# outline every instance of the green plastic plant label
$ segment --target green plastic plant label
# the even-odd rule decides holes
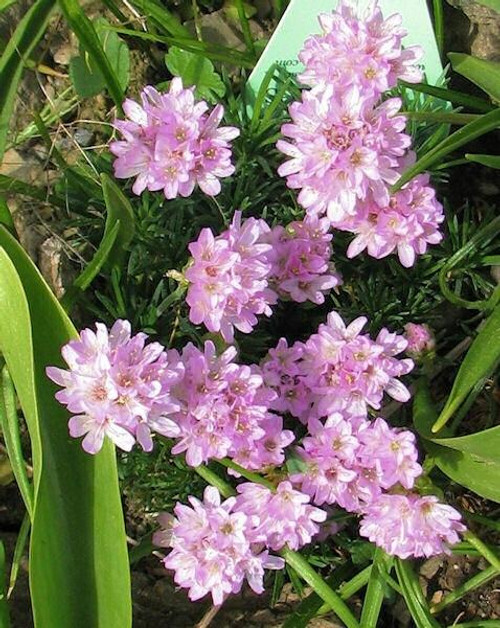
[[[317,18],[320,13],[332,12],[338,4],[337,0],[292,0],[249,79],[248,85],[250,92],[257,92],[266,73],[275,62],[294,75],[304,68],[297,57],[307,37],[322,32]],[[428,83],[433,84],[437,82],[443,71],[426,0],[379,0],[379,5],[385,18],[397,12],[402,15],[402,26],[409,32],[403,41],[403,46],[420,45],[424,51],[423,65]],[[373,0],[358,0],[357,4],[361,12],[367,8]]]

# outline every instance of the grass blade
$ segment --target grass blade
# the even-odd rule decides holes
[[[0,161],[2,160],[5,150],[9,128],[9,124],[14,108],[15,100],[18,93],[19,84],[24,67],[24,60],[28,58],[44,34],[55,3],[54,0],[37,0],[20,21],[0,58],[0,119]]]
[[[432,616],[415,573],[409,561],[396,558],[395,563],[396,571],[401,588],[408,608],[412,616],[417,628],[442,628]]]
[[[5,580],[6,568],[5,551],[3,543],[0,540],[0,628],[9,628],[10,624],[8,606],[7,598],[5,590]]]
[[[419,159],[414,165],[404,172],[404,173],[392,188],[392,194],[400,189],[415,176],[428,169],[441,160],[447,155],[473,140],[497,128],[500,124],[500,108],[481,116],[476,120],[467,124],[463,127],[456,131]]]
[[[386,582],[382,574],[388,574],[392,568],[393,558],[389,556],[381,549],[377,547],[374,557],[367,589],[363,604],[360,622],[361,628],[376,628],[378,625],[379,616],[386,588]]]
[[[19,420],[16,405],[16,397],[12,380],[6,366],[4,366],[1,372],[0,379],[0,419],[3,436],[12,469],[20,492],[31,520],[33,516],[33,488],[26,472],[26,466],[22,451],[20,434],[19,429]]]
[[[279,552],[286,561],[314,590],[323,600],[329,604],[332,610],[339,618],[344,623],[347,628],[359,628],[359,624],[349,608],[341,598],[314,570],[303,556],[299,553],[286,548]]]
[[[448,53],[454,71],[460,74],[472,82],[489,95],[493,101],[500,102],[500,63],[478,58],[470,55],[459,53]]]
[[[118,77],[109,60],[102,46],[95,28],[82,9],[78,0],[57,0],[60,6],[70,27],[75,33],[83,48],[90,56],[95,64],[100,70],[105,80],[110,95],[115,103],[119,112],[123,114],[122,105],[125,97]]]
[[[408,83],[404,81],[399,81],[403,86],[414,91],[430,95],[453,104],[463,106],[485,113],[492,111],[496,108],[486,100],[457,91],[422,83],[414,84]]]
[[[25,513],[17,538],[12,561],[7,597],[10,597],[17,581],[17,577],[19,572],[20,563],[23,556],[31,527],[31,521],[28,513]]]

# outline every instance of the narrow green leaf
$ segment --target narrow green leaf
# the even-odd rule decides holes
[[[469,309],[490,310],[495,306],[498,301],[500,287],[497,286],[494,290],[489,299],[478,300],[474,301],[467,300],[455,294],[448,286],[450,276],[456,275],[459,268],[470,265],[469,260],[475,256],[500,233],[500,216],[497,216],[478,231],[457,251],[450,257],[447,260],[439,272],[439,284],[444,297],[457,306]]]
[[[105,626],[112,628],[127,628],[131,624],[130,582],[126,541],[113,446],[108,441],[98,455],[90,456],[84,453],[79,442],[69,437],[67,432],[68,412],[53,398],[56,388],[46,379],[45,368],[49,365],[64,366],[60,354],[60,347],[76,335],[76,331],[34,265],[20,246],[4,228],[0,227],[0,346],[16,388],[29,427],[33,454],[35,501],[30,551],[30,584],[35,623],[40,628]]]
[[[496,169],[500,169],[500,155],[476,154],[472,154],[466,153],[465,158],[469,161],[475,162],[488,167]]]
[[[4,225],[9,231],[12,235],[16,236],[16,232],[14,223],[9,209],[6,200],[0,196],[0,223]]]
[[[175,76],[181,77],[184,86],[195,86],[198,96],[211,102],[215,102],[221,99],[225,95],[226,88],[220,76],[216,73],[213,65],[211,61],[198,54],[184,50],[173,45],[169,50],[165,57],[165,62],[171,73]]]
[[[306,581],[323,600],[329,604],[332,610],[339,618],[344,623],[347,628],[359,628],[359,624],[349,608],[336,592],[317,574],[307,561],[300,553],[284,548],[280,553],[288,564]]]
[[[405,601],[417,628],[441,628],[437,621],[433,618],[419,583],[418,578],[413,569],[410,561],[395,558],[395,563],[396,571]]]
[[[101,182],[107,211],[107,215],[103,240],[105,240],[113,229],[116,223],[119,223],[119,228],[115,242],[107,258],[107,264],[110,266],[120,266],[125,258],[126,253],[135,233],[135,216],[131,205],[129,201],[114,181],[107,175],[103,173],[101,176]]]
[[[6,9],[10,6],[11,6],[17,2],[17,0],[0,0],[0,12],[4,11]]]
[[[311,620],[317,615],[324,602],[315,592],[311,592],[285,620],[282,628],[306,628]],[[335,590],[346,580],[352,575],[354,567],[351,562],[343,564],[341,567],[335,569],[334,573],[326,580],[328,586]]]
[[[21,440],[19,428],[19,418],[17,413],[15,392],[11,377],[6,366],[3,366],[0,376],[0,422],[2,429],[3,436],[9,459],[18,487],[30,518],[33,518],[33,488],[28,478],[21,445]]]
[[[388,556],[381,548],[376,548],[366,593],[364,598],[360,622],[361,628],[376,628],[379,624],[379,616],[385,592],[387,587],[384,575],[388,576],[392,568],[393,561],[393,557]]]
[[[485,323],[469,349],[462,363],[447,401],[438,419],[431,429],[433,433],[438,432],[447,422],[473,388],[477,381],[491,373],[500,360],[500,306],[498,304]]]
[[[51,13],[55,4],[54,0],[36,0],[35,2],[23,17],[16,28],[0,58],[0,119],[0,163],[3,157],[7,141],[10,120],[13,110],[25,61],[31,54],[45,32]]]
[[[14,590],[17,580],[21,560],[24,554],[31,527],[31,521],[28,513],[25,513],[16,541],[16,543],[12,560],[8,591],[7,596],[9,598]]]
[[[93,62],[99,69],[105,79],[108,90],[119,111],[122,112],[122,104],[124,100],[124,93],[119,79],[104,50],[95,28],[84,12],[78,0],[57,0],[60,6],[70,27],[75,33],[81,45],[89,55]]]
[[[4,546],[2,541],[0,539],[0,628],[9,628],[10,624],[8,605],[5,587],[6,573],[6,566],[5,551]]]
[[[140,10],[147,19],[151,19],[160,30],[174,37],[187,38],[193,38],[190,32],[180,21],[176,15],[154,0],[133,0],[132,4]]]
[[[453,70],[465,77],[482,89],[485,92],[496,102],[500,102],[500,63],[477,58],[463,53],[449,53],[448,56],[452,64]]]
[[[456,131],[420,158],[414,165],[407,169],[392,188],[392,193],[400,189],[409,181],[418,174],[428,169],[440,161],[447,155],[473,140],[497,128],[500,124],[500,108],[499,108],[481,116],[476,120],[467,124],[463,127]]]
[[[440,56],[444,55],[443,54],[444,40],[444,17],[443,6],[442,4],[444,0],[433,0],[432,6],[433,8],[433,15],[434,29],[436,41],[438,48]]]
[[[69,312],[78,296],[86,290],[101,270],[108,259],[115,245],[120,228],[120,220],[116,220],[115,224],[111,228],[103,238],[97,250],[92,259],[81,273],[67,290],[60,301],[63,308]]]
[[[499,572],[495,567],[490,566],[474,576],[445,595],[441,601],[431,607],[431,611],[434,615],[440,612],[449,605],[453,604],[475,589],[486,584],[489,581],[498,576]]]
[[[494,105],[490,102],[484,99],[480,98],[464,93],[446,88],[420,83],[416,84],[408,83],[404,81],[399,82],[406,88],[418,92],[430,95],[453,104],[463,106],[485,113],[489,112],[495,109]]]

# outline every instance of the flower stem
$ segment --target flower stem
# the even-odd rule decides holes
[[[311,566],[305,558],[300,554],[285,547],[280,553],[285,560],[314,590],[331,608],[341,621],[345,624],[346,628],[359,628],[359,624],[349,608],[341,598],[323,579]]]
[[[235,471],[243,477],[251,482],[262,485],[274,491],[275,487],[269,480],[267,480],[258,474],[247,470],[231,460],[227,458],[216,460],[220,464]]]

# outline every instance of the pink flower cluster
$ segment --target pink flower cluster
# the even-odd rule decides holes
[[[237,509],[237,498],[231,497],[222,502],[218,490],[212,487],[205,488],[203,503],[194,497],[189,497],[191,507],[178,503],[174,510],[176,517],[161,514],[159,521],[166,528],[155,535],[154,542],[159,545],[171,546],[172,550],[163,561],[166,568],[175,570],[175,582],[182,587],[189,589],[190,600],[198,600],[210,592],[214,605],[221,605],[229,593],[239,593],[245,579],[256,593],[262,593],[264,589],[263,585],[264,569],[281,569],[285,566],[282,558],[269,555],[268,551],[256,546],[251,539],[253,530],[258,524],[258,519]]]
[[[232,342],[235,327],[245,333],[249,333],[257,323],[257,315],[264,314],[270,316],[272,311],[270,306],[276,302],[278,295],[268,287],[268,276],[272,268],[267,256],[272,247],[264,242],[264,237],[270,229],[264,220],[251,218],[241,223],[241,212],[236,212],[231,227],[216,238],[208,227],[202,230],[197,241],[188,246],[194,260],[185,273],[185,277],[190,283],[186,299],[190,309],[189,319],[195,324],[204,323],[209,331],[220,332],[227,342]]]
[[[124,102],[123,108],[128,120],[116,120],[114,125],[124,139],[110,143],[110,150],[117,158],[114,163],[114,173],[117,178],[137,177],[131,190],[139,195],[146,189],[153,191],[163,190],[166,199],[172,199],[180,195],[184,197],[190,196],[197,184],[205,194],[212,196],[217,195],[221,188],[219,178],[230,176],[235,171],[231,161],[231,151],[229,142],[240,134],[236,127],[219,127],[224,111],[222,105],[217,105],[209,115],[206,101],[195,102],[194,88],[184,89],[180,78],[176,77],[171,81],[169,92],[162,94],[149,85],[141,94],[141,104],[129,99]]]
[[[435,339],[430,329],[427,325],[418,324],[409,322],[404,326],[405,334],[408,344],[406,351],[408,354],[416,358],[420,357],[424,354],[432,351],[435,347]]]
[[[411,394],[398,378],[407,373],[414,367],[411,359],[396,359],[397,355],[405,350],[407,343],[403,337],[382,329],[375,340],[360,333],[367,320],[362,316],[347,326],[337,312],[331,312],[327,318],[327,323],[319,326],[318,333],[312,335],[305,343],[297,342],[289,348],[285,339],[281,339],[276,348],[270,350],[262,365],[262,371],[265,384],[277,392],[277,398],[271,403],[274,409],[283,412],[288,412],[305,423],[328,415],[334,412],[341,412],[347,417],[367,416],[368,408],[380,409],[384,392],[400,401],[407,401]]]
[[[175,582],[189,591],[190,600],[196,600],[211,592],[214,605],[221,605],[228,594],[239,592],[245,579],[256,593],[263,593],[264,569],[283,569],[285,560],[268,553],[267,549],[278,550],[286,545],[295,550],[308,543],[319,530],[318,523],[325,521],[327,515],[325,511],[309,505],[309,497],[292,488],[291,484],[285,481],[279,484],[275,491],[252,483],[245,483],[238,486],[238,496],[228,498],[222,504],[217,489],[209,487],[205,490],[203,503],[190,496],[191,508],[178,503],[175,507],[175,519],[167,514],[160,515],[159,520],[164,529],[156,533],[154,540],[156,545],[171,547],[171,551],[163,561],[166,568],[175,570]]]
[[[309,435],[296,450],[304,467],[302,471],[293,474],[290,479],[295,484],[300,486],[302,491],[311,497],[316,504],[336,504],[351,512],[363,513],[365,507],[377,500],[383,491],[399,484],[408,489],[413,487],[415,479],[423,472],[417,461],[418,453],[416,448],[414,435],[408,431],[401,431],[391,428],[381,417],[372,422],[362,417],[345,419],[340,413],[332,413],[323,424],[319,419],[310,420],[308,427]]]
[[[273,228],[267,236],[272,246],[268,256],[272,266],[269,278],[270,283],[281,299],[288,299],[301,303],[307,301],[319,304],[325,303],[325,293],[341,284],[341,279],[330,259],[332,253],[331,242],[333,236],[329,233],[330,225],[328,219],[319,219],[309,215],[302,221],[295,221],[284,227],[279,225]]]
[[[365,94],[379,97],[385,92],[395,87],[398,79],[416,83],[422,80],[422,73],[416,64],[424,53],[418,45],[402,49],[402,41],[408,32],[401,27],[401,15],[395,14],[384,20],[382,13],[376,2],[371,2],[364,15],[358,15],[355,2],[351,0],[341,0],[338,4],[335,12],[320,14],[318,18],[322,31],[321,35],[308,37],[298,57],[306,68],[299,76],[300,81],[312,87],[319,85],[338,84],[345,88],[352,85],[358,86]]]
[[[141,333],[131,338],[129,322],[118,320],[109,334],[105,326],[97,322],[97,334],[88,329],[82,331],[79,340],[72,341],[61,350],[70,370],[48,367],[47,375],[64,389],[56,393],[56,397],[74,415],[69,422],[70,435],[76,437],[85,436],[82,446],[89,453],[98,453],[106,435],[120,448],[129,451],[137,440],[145,451],[153,449],[152,432],[179,440],[172,450],[174,454],[185,452],[187,463],[195,467],[211,459],[229,456],[248,469],[261,469],[267,466],[283,464],[285,448],[295,439],[291,430],[283,430],[283,418],[269,411],[269,405],[276,394],[264,385],[258,367],[234,364],[236,350],[231,346],[219,357],[212,342],[206,342],[203,352],[190,343],[180,353],[175,350],[166,351],[159,343],[152,343],[145,347],[146,334]]]
[[[212,342],[206,341],[203,353],[190,343],[186,346],[181,354],[174,350],[167,353],[172,362],[180,362],[184,368],[184,377],[174,385],[171,392],[179,405],[179,410],[170,414],[179,429],[179,441],[172,450],[174,454],[185,452],[187,463],[195,467],[213,458],[219,459],[229,456],[237,463],[248,469],[261,469],[270,465],[281,465],[284,460],[283,449],[295,439],[291,430],[283,430],[283,418],[269,412],[269,405],[275,394],[265,387],[257,366],[235,365],[236,348],[230,347],[218,357]]]
[[[408,150],[412,141],[405,131],[405,117],[397,114],[401,107],[400,98],[390,98],[379,104],[382,93],[395,86],[398,77],[412,82],[420,80],[421,74],[415,64],[421,54],[418,48],[401,49],[401,41],[405,33],[399,26],[401,18],[395,15],[384,21],[379,8],[373,2],[371,12],[362,19],[358,18],[350,1],[342,0],[334,13],[319,16],[324,34],[308,38],[300,55],[306,69],[299,78],[313,88],[302,93],[301,101],[293,103],[289,109],[292,122],[282,126],[282,133],[288,140],[278,140],[277,148],[290,158],[278,168],[279,175],[286,177],[289,188],[300,190],[298,200],[309,215],[327,217],[333,227],[357,234],[348,250],[348,256],[353,257],[366,248],[371,256],[381,258],[397,251],[401,263],[408,267],[414,264],[415,256],[425,252],[428,244],[438,243],[442,237],[438,228],[443,219],[443,211],[426,174],[420,176],[391,196],[390,189],[414,157]]]
[[[448,552],[447,545],[455,545],[459,540],[459,533],[464,532],[466,528],[461,522],[461,515],[451,506],[440,503],[435,496],[421,496],[413,493],[403,494],[384,494],[367,507],[360,525],[360,533],[392,555],[402,558],[415,557],[428,557]]]
[[[103,324],[96,323],[97,332],[85,328],[81,333],[79,339],[70,341],[61,351],[70,370],[65,370],[55,367],[47,367],[47,376],[64,388],[56,393],[56,397],[74,415],[69,422],[70,435],[74,437],[85,436],[82,445],[85,451],[94,455],[100,450],[106,435],[120,448],[129,451],[137,439],[144,451],[150,451],[153,446],[151,431],[171,437],[179,433],[178,426],[167,416],[179,409],[179,405],[170,394],[171,386],[183,377],[183,364],[170,362],[162,346],[158,343],[152,343],[145,347],[146,334],[139,333],[131,337],[130,322],[118,320],[109,332]]]
[[[233,342],[234,328],[249,334],[257,323],[257,316],[261,314],[268,316],[272,314],[271,305],[275,304],[279,296],[301,302],[308,300],[318,304],[324,302],[324,293],[341,282],[331,262],[331,237],[328,233],[328,221],[308,217],[302,222],[294,222],[286,227],[278,226],[271,229],[263,219],[250,218],[242,222],[240,212],[236,212],[229,229],[216,237],[208,227],[202,230],[197,240],[188,246],[193,260],[183,275],[189,283],[186,301],[190,307],[189,319],[195,324],[204,324],[210,332],[219,332],[227,342]]]

